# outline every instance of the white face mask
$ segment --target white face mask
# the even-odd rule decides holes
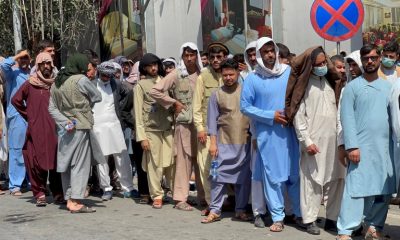
[[[321,77],[326,75],[328,71],[328,69],[326,65],[325,66],[319,67],[314,67],[313,69],[313,73],[317,76]]]

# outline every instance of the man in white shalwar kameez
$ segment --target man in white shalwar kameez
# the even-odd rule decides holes
[[[105,157],[106,156],[113,155],[116,169],[124,193],[124,197],[130,197],[133,189],[132,169],[120,121],[117,112],[120,108],[115,106],[119,104],[116,94],[120,99],[125,91],[126,96],[129,90],[123,91],[122,85],[114,80],[115,69],[112,62],[104,62],[97,67],[98,75],[95,83],[102,96],[102,101],[95,104],[93,109],[94,115],[94,123],[93,130],[99,143]],[[110,183],[109,167],[107,163],[97,165],[98,169],[100,186],[103,191],[102,201],[111,200],[113,194],[112,191],[113,188]]]
[[[325,201],[327,218],[325,224],[325,229],[328,230],[336,231],[336,222],[340,208],[340,201],[344,186],[345,168],[340,163],[337,158],[337,118],[337,108],[335,94],[335,82],[328,78],[328,66],[334,71],[334,67],[321,47],[315,47],[307,50],[293,62],[294,69],[307,69],[303,72],[291,72],[299,81],[304,80],[309,81],[293,123],[295,127],[297,135],[302,146],[300,166],[300,203],[303,220],[307,227],[307,232],[314,235],[319,235],[320,231],[316,224],[317,217],[320,209],[321,199],[325,196]],[[340,78],[337,74],[337,82],[340,82]]]

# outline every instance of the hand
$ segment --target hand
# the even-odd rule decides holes
[[[354,164],[358,164],[360,161],[360,150],[357,148],[353,149],[351,149],[347,150],[349,160],[353,162]]]
[[[347,167],[346,154],[347,154],[343,145],[340,145],[338,148],[338,158],[340,162],[343,166]]]
[[[17,60],[21,58],[26,57],[30,58],[29,53],[27,50],[24,50],[22,51],[16,55],[14,56],[14,60]]]
[[[287,125],[288,121],[287,123],[287,119],[283,111],[276,111],[274,115],[274,121],[279,124],[286,125]]]
[[[173,106],[174,106],[174,110],[176,115],[177,115],[183,110],[187,108],[181,103],[182,102],[177,101],[176,101]]]
[[[198,132],[198,141],[203,144],[206,144],[207,140],[207,135],[205,131],[200,131],[202,132]]]
[[[149,151],[150,149],[150,145],[148,140],[145,140],[141,141],[141,146],[144,151]]]
[[[257,143],[257,139],[252,139],[252,146],[254,151],[257,151],[258,148]]]
[[[218,151],[217,144],[210,144],[209,151],[209,153],[213,160],[214,159],[217,157],[218,153]]]
[[[239,64],[239,69],[240,71],[244,71],[247,70],[247,65],[243,63],[239,63],[238,66]]]
[[[312,156],[313,155],[314,155],[320,152],[318,147],[314,144],[312,144],[306,148],[307,153]]]

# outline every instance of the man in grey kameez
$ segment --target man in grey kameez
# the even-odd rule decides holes
[[[57,161],[57,171],[61,173],[64,196],[67,201],[67,208],[72,213],[91,213],[96,211],[80,202],[84,197],[90,171],[91,159],[95,159],[99,163],[104,163],[105,161],[100,149],[93,136],[92,129],[93,124],[92,107],[94,103],[101,101],[101,94],[85,75],[91,76],[94,69],[86,56],[82,54],[75,54],[68,59],[65,68],[60,71],[51,90],[51,95],[49,108],[50,115],[54,118],[59,130]],[[69,126],[68,130],[66,126]]]

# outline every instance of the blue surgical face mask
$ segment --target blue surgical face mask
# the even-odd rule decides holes
[[[382,62],[383,66],[384,66],[388,68],[390,68],[394,66],[396,62],[396,60],[385,57],[382,59]]]
[[[321,77],[326,75],[328,71],[328,69],[326,65],[325,66],[319,67],[314,67],[313,69],[313,73],[317,76]]]

